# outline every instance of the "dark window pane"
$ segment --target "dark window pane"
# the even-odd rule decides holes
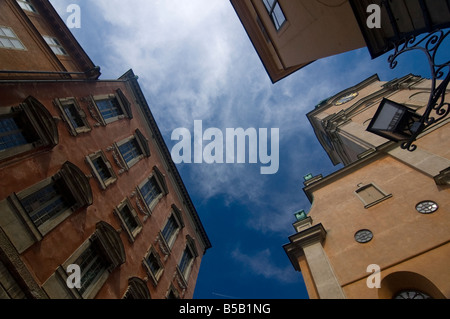
[[[159,186],[154,177],[153,177],[141,188],[141,192],[147,205],[150,205],[155,198],[160,194],[161,194],[161,190]]]
[[[94,284],[97,278],[107,269],[108,265],[107,261],[104,258],[97,250],[92,244],[89,248],[84,251],[76,261],[75,264],[79,265],[81,270],[81,287],[78,291],[82,294],[93,284]]]
[[[191,252],[188,248],[186,248],[183,254],[180,262],[179,267],[182,273],[184,274],[190,262],[193,258],[193,256]]]
[[[152,252],[147,259],[147,262],[150,269],[154,276],[155,275],[156,275],[160,269],[161,268],[156,257]]]
[[[178,228],[179,227],[177,222],[176,221],[174,216],[172,215],[169,219],[162,232],[162,234],[167,243],[168,243],[175,232]]]
[[[133,231],[138,227],[138,223],[137,223],[133,214],[128,205],[125,205],[120,211],[121,216],[125,223],[127,228],[132,232]]]
[[[25,210],[26,210],[34,224],[38,227],[42,225],[47,221],[58,215],[71,207],[75,204],[75,200],[61,180],[52,183],[30,195],[20,200]]]
[[[6,117],[0,117],[0,151],[3,150],[35,142],[39,140],[39,138],[35,132],[31,124],[24,114],[16,114]]]
[[[97,107],[99,108],[100,112],[105,120],[108,119],[116,117],[123,114],[123,112],[116,98],[110,98],[112,99],[96,100]]]
[[[126,143],[119,146],[119,150],[122,155],[122,156],[127,163],[138,157],[143,154],[141,149],[136,139],[132,139],[132,140]]]
[[[108,167],[101,156],[98,157],[92,160],[96,170],[102,179],[104,181],[105,181],[112,177],[111,173]]]
[[[85,125],[79,113],[74,104],[67,104],[69,105],[64,105],[64,110],[73,127],[76,129],[77,128],[84,127]]]

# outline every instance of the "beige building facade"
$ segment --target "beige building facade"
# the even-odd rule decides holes
[[[420,0],[398,1],[370,0],[323,0],[319,1],[303,0],[229,0],[236,12],[272,82],[276,82],[319,59],[365,47],[373,58],[377,58],[394,48],[394,43],[400,44],[406,38],[412,35],[417,35],[433,31],[437,28],[448,28],[450,24],[450,6],[447,0],[424,1]]]
[[[308,216],[294,223],[295,233],[284,247],[295,269],[301,271],[311,299],[334,299],[446,298],[450,297],[450,207],[449,171],[450,165],[449,122],[448,118],[426,129],[416,142],[417,148],[413,153],[403,149],[397,144],[366,131],[368,125],[384,97],[410,107],[418,113],[423,112],[430,93],[430,80],[410,75],[384,83],[375,75],[321,103],[307,115],[318,138],[334,164],[344,164],[343,168],[326,177],[319,175],[305,181],[304,191],[312,205]]]
[[[230,0],[258,54],[272,82],[276,82],[318,59],[348,51],[366,46],[349,2],[343,2],[339,0],[317,1],[301,0],[297,1],[285,0]]]

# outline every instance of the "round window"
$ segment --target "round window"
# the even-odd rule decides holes
[[[432,299],[430,296],[424,293],[419,291],[409,290],[405,290],[395,295],[393,299]]]
[[[436,203],[432,201],[424,201],[416,205],[416,210],[421,213],[424,214],[429,214],[434,212],[438,210],[439,207],[438,207],[437,203]]]
[[[355,237],[355,240],[360,243],[366,243],[372,240],[373,238],[373,233],[369,230],[365,229],[357,232],[354,237]]]

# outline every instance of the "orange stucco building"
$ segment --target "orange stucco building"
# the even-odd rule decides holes
[[[445,119],[427,128],[416,141],[417,149],[412,152],[402,149],[399,144],[370,133],[366,129],[382,99],[387,98],[410,107],[420,114],[426,106],[430,92],[430,80],[410,75],[384,83],[376,75],[321,102],[308,116],[318,138],[334,164],[340,163],[345,166],[329,176],[307,176],[304,191],[312,205],[307,216],[303,215],[294,225],[296,232],[284,248],[295,269],[302,272],[310,299],[330,299],[446,298],[450,298],[450,188],[449,118]]]
[[[47,0],[23,1],[0,1],[1,11],[0,21],[2,44],[0,51],[0,298],[82,298],[87,299],[154,298],[192,298],[202,257],[211,244],[200,219],[168,150],[132,69],[116,80],[99,80],[100,70],[92,63]],[[80,277],[70,277],[77,273],[74,265],[79,267]],[[55,40],[45,39],[44,34]]]

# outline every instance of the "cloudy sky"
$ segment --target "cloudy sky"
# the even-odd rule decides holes
[[[294,213],[301,209],[309,210],[310,205],[302,189],[303,176],[309,173],[328,175],[340,167],[333,167],[325,152],[320,146],[305,115],[321,101],[377,73],[385,81],[411,73],[418,74],[421,70],[413,69],[409,59],[402,63],[394,71],[389,69],[385,56],[372,61],[366,48],[317,61],[274,85],[270,80],[233,8],[228,0],[95,0],[51,0],[65,22],[69,16],[66,9],[71,4],[78,4],[81,9],[81,28],[70,29],[94,62],[102,68],[102,79],[116,79],[131,68],[139,77],[139,82],[170,150],[178,142],[171,140],[172,131],[180,127],[193,132],[195,120],[202,120],[203,129],[217,128],[225,134],[226,128],[279,129],[279,169],[276,175],[260,175],[260,164],[179,164],[178,167],[213,245],[204,256],[194,298],[308,298],[300,272],[295,272],[282,247],[293,233]]]

